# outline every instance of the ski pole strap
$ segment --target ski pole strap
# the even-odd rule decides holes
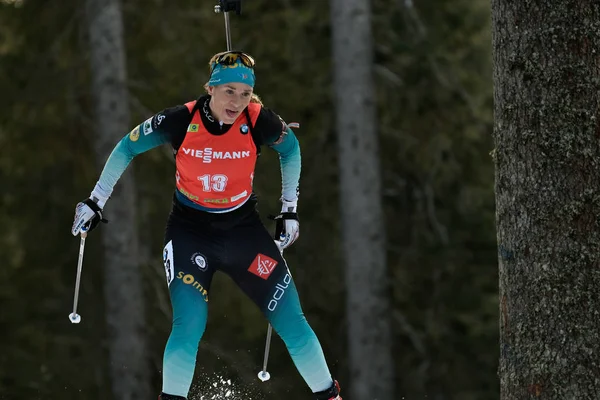
[[[276,216],[269,215],[269,219],[275,220],[276,224],[274,238],[274,239],[278,241],[283,232],[284,228],[284,220],[294,220],[299,221],[298,214],[295,212],[283,212]]]

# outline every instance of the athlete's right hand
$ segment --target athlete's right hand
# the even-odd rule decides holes
[[[102,217],[102,209],[90,198],[78,203],[75,210],[75,215],[72,230],[72,235],[76,236],[83,231],[88,232],[92,231],[97,226],[99,222],[107,223],[108,221]]]

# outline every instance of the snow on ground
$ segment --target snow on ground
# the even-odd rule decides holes
[[[194,383],[190,395],[189,400],[260,400],[260,391],[247,385],[237,385],[230,379],[215,373],[213,376],[206,376],[203,383]]]

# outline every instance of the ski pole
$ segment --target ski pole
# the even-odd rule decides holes
[[[237,15],[241,15],[241,0],[219,0],[219,4],[217,4],[214,8],[215,13],[223,12],[224,16],[227,48],[227,51],[231,51],[232,49],[231,35],[229,13],[231,11],[235,11]]]
[[[259,372],[258,377],[262,382],[264,382],[270,379],[270,375],[267,371],[267,366],[269,354],[271,340],[272,332],[272,326],[269,322],[266,341],[264,358],[262,371]]]
[[[73,323],[78,324],[81,320],[81,316],[77,312],[77,308],[79,292],[81,275],[83,259],[85,246],[85,242],[87,235],[87,231],[82,231],[80,235],[81,238],[80,243],[79,255],[77,269],[76,282],[74,295],[73,308],[73,312],[69,316],[69,320]]]
[[[230,51],[231,51],[232,46],[231,45],[231,36],[230,27],[229,14],[228,12],[224,12],[225,27],[226,35],[227,50]]]
[[[258,378],[263,382],[264,382],[270,379],[270,375],[267,371],[267,366],[269,355],[271,341],[272,333],[272,326],[269,322],[268,326],[265,349],[263,365],[263,369],[258,373]],[[280,251],[281,255],[283,256],[283,251],[281,248]],[[276,240],[276,246],[280,247],[278,246]]]

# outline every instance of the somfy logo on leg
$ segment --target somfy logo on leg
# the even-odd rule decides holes
[[[169,241],[164,248],[163,253],[163,259],[168,287],[174,278],[174,271],[173,250],[172,241]]]
[[[195,289],[202,295],[205,302],[208,302],[208,292],[200,282],[196,280],[196,278],[191,274],[186,274],[182,271],[178,271],[177,278],[181,280],[185,285],[191,285]]]

